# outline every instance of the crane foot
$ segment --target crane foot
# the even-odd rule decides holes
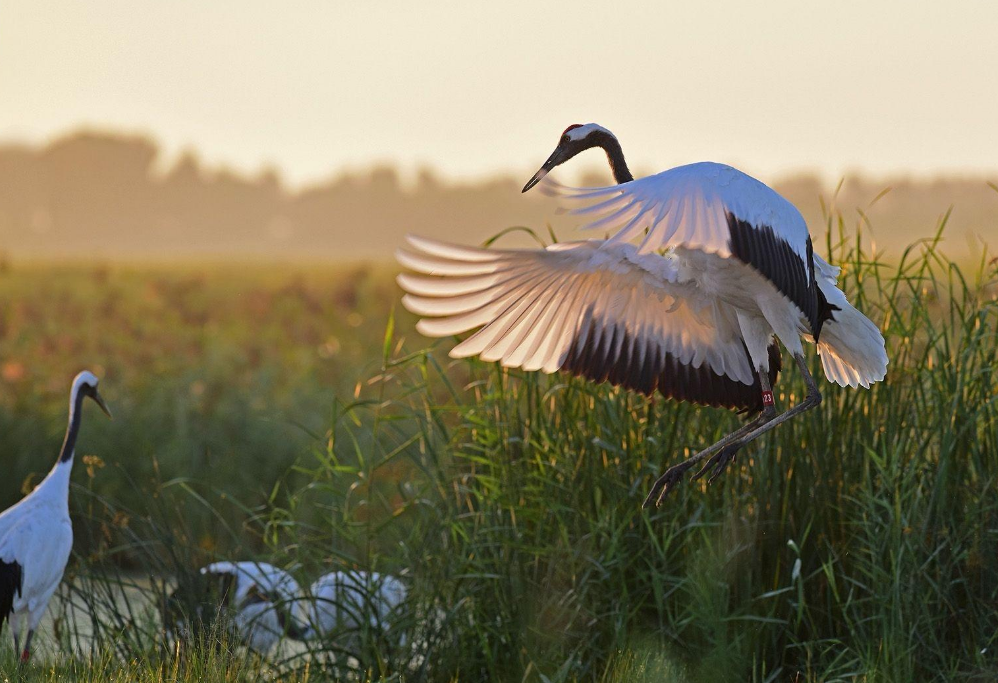
[[[724,447],[717,453],[709,459],[705,465],[695,474],[691,478],[692,481],[699,479],[709,470],[711,471],[710,475],[707,480],[708,485],[712,484],[717,477],[735,460],[736,455],[744,444],[736,441]]]

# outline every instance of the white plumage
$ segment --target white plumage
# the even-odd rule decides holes
[[[244,604],[234,611],[231,617],[231,626],[233,634],[248,648],[260,654],[268,654],[286,634],[279,615],[279,607],[267,599],[259,599]]]
[[[266,562],[250,561],[220,561],[201,568],[199,573],[203,578],[201,584],[179,586],[169,598],[163,617],[169,630],[179,634],[190,633],[191,619],[200,620],[199,628],[210,627],[218,618],[237,640],[258,653],[267,653],[285,636],[297,638],[301,630],[299,619],[304,608],[300,601],[302,597],[300,586],[289,573]]]
[[[375,572],[349,571],[338,571],[323,575],[311,585],[305,612],[306,629],[303,638],[323,637],[333,634],[348,634],[369,628],[378,632],[388,632],[398,609],[405,600],[407,594],[404,584],[396,577]]]
[[[301,641],[334,637],[347,644],[362,631],[388,633],[407,594],[404,583],[390,575],[360,571],[339,571],[320,576],[304,594],[295,578],[285,571],[265,562],[247,561],[222,561],[203,567],[199,572],[203,582],[178,586],[166,603],[163,619],[169,630],[178,635],[192,635],[191,619],[199,620],[199,628],[211,629],[219,617],[227,630],[244,645],[262,654],[269,652],[283,637]]]
[[[408,310],[426,317],[416,327],[426,337],[448,336],[482,328],[450,351],[453,357],[480,356],[483,360],[501,362],[504,366],[553,372],[562,368],[575,346],[601,342],[579,336],[592,322],[591,334],[613,339],[618,347],[626,337],[633,340],[639,356],[663,359],[667,352],[686,365],[710,367],[716,373],[751,387],[755,375],[742,346],[737,320],[730,309],[713,307],[701,291],[684,280],[682,261],[673,255],[642,254],[631,244],[597,240],[557,244],[542,250],[471,249],[412,236],[408,240],[413,252],[399,252],[399,262],[424,275],[400,274],[398,282],[407,293],[402,301]],[[447,280],[448,289],[441,288],[441,272],[462,274]],[[608,349],[610,356],[620,352]]]
[[[225,561],[214,563],[201,569],[202,574],[210,575],[229,574],[235,578],[230,604],[233,611],[232,625],[237,636],[250,648],[262,653],[270,651],[284,635],[296,637],[300,628],[298,621],[300,606],[301,590],[296,580],[287,572],[265,562],[247,561],[232,562]]]
[[[569,188],[548,180],[545,184],[545,191],[573,201],[598,200],[595,204],[573,210],[574,215],[603,214],[585,227],[614,233],[611,242],[626,242],[640,238],[639,251],[643,254],[673,247],[695,249],[724,258],[732,256],[727,215],[731,214],[754,226],[770,226],[777,237],[786,242],[802,260],[806,257],[806,245],[809,235],[805,221],[795,206],[765,184],[727,165],[710,162],[700,162],[679,167],[619,185],[599,188]]]
[[[884,378],[888,361],[883,338],[876,326],[851,305],[836,285],[838,271],[815,255],[807,227],[797,208],[766,185],[727,165],[705,162],[684,166],[634,181],[616,139],[606,128],[588,124],[567,128],[554,152],[524,188],[524,192],[544,180],[544,190],[570,201],[573,213],[594,217],[585,227],[612,234],[608,239],[558,244],[544,249],[476,249],[409,236],[409,250],[398,251],[398,261],[417,273],[399,275],[406,308],[423,317],[416,329],[430,337],[448,336],[478,330],[451,350],[454,357],[476,356],[508,366],[547,372],[561,370],[651,394],[656,390],[672,398],[762,414],[750,423],[662,475],[645,503],[658,502],[691,465],[712,454],[713,479],[732,459],[740,447],[794,415],[820,403],[820,394],[804,361],[801,339],[816,342],[827,379],[844,386],[867,386]],[[617,185],[599,188],[568,188],[544,178],[551,169],[592,146],[606,151]],[[777,416],[771,388],[782,366],[777,339],[791,354],[809,386],[803,403]]]
[[[76,441],[82,417],[83,398],[90,397],[110,416],[106,406],[97,390],[98,380],[92,373],[85,371],[77,375],[71,387],[68,427],[62,448],[56,464],[42,482],[22,500],[0,514],[0,631],[5,619],[9,619],[16,649],[20,649],[20,639],[26,629],[27,637],[21,656],[22,662],[29,658],[32,639],[52,596],[60,584],[73,545],[73,534],[68,505],[69,482],[74,458]]]
[[[297,601],[301,596],[301,590],[297,581],[286,571],[266,562],[250,561],[219,561],[200,569],[202,575],[228,574],[234,577],[233,593],[232,598],[237,603],[241,603],[253,593],[261,593],[269,595],[276,601],[283,601],[291,611],[298,609]]]
[[[832,266],[815,253],[814,260],[817,272],[817,283],[829,304],[838,307],[833,320],[825,322],[817,347],[826,379],[842,386],[869,388],[872,384],[884,378],[888,361],[883,337],[875,324],[849,303],[844,294],[836,285],[840,269]],[[808,336],[809,342],[814,339]]]

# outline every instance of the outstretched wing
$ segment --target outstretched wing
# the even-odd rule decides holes
[[[702,162],[672,169],[661,173],[618,185],[595,188],[572,188],[560,185],[548,177],[541,183],[547,193],[588,204],[571,211],[575,214],[598,216],[584,227],[612,232],[611,243],[640,241],[638,252],[647,253],[669,248],[695,249],[724,258],[735,258],[757,270],[798,307],[816,338],[820,332],[819,294],[815,283],[811,242],[805,221],[795,206],[765,184],[730,166],[708,162]]]
[[[744,410],[761,410],[761,392],[732,309],[703,299],[695,288],[680,281],[673,257],[639,253],[633,245],[595,240],[552,245],[546,249],[477,249],[409,236],[410,250],[397,252],[399,262],[417,272],[399,275],[398,283],[407,293],[402,302],[408,310],[425,317],[416,328],[429,337],[443,337],[478,330],[451,350],[452,357],[476,356],[508,366],[547,372],[562,370],[599,382],[606,381],[647,394],[657,390],[667,396],[702,404]],[[775,380],[778,360],[771,371]]]

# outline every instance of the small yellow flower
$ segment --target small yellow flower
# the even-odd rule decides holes
[[[117,527],[122,529],[127,528],[130,520],[129,516],[125,513],[121,511],[117,511],[112,520],[112,524]]]
[[[99,457],[94,455],[87,455],[83,457],[83,461],[86,466],[87,476],[92,479],[95,475],[95,471],[104,467],[105,465],[104,461]]]

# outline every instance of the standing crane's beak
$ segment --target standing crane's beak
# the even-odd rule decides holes
[[[94,400],[105,414],[111,419],[113,419],[112,415],[107,406],[102,396],[95,389],[94,391],[93,398]]]
[[[565,161],[569,158],[560,145],[544,163],[541,168],[537,171],[525,185],[521,191],[525,193],[536,185],[554,168]]]

